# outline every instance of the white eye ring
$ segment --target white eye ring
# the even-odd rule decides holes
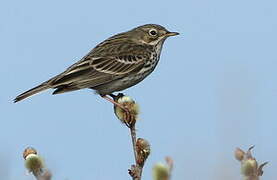
[[[149,35],[152,36],[156,36],[158,34],[156,29],[150,29],[149,31]]]

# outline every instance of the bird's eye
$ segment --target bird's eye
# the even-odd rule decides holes
[[[155,29],[151,29],[150,28],[149,33],[151,36],[156,36],[157,34],[157,30]]]

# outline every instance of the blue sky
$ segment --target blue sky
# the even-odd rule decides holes
[[[143,24],[152,23],[160,24],[172,31],[179,31],[180,35],[166,40],[159,65],[152,75],[138,85],[123,92],[135,98],[141,107],[141,115],[138,124],[138,136],[148,139],[151,144],[152,153],[147,161],[144,171],[144,179],[151,179],[151,170],[153,165],[169,155],[176,161],[172,179],[207,180],[227,180],[240,179],[240,164],[233,158],[233,152],[236,147],[246,149],[251,145],[255,145],[254,155],[260,162],[271,161],[266,167],[263,179],[272,180],[276,178],[277,145],[276,141],[277,123],[276,119],[277,95],[277,57],[276,53],[277,37],[277,1],[238,0],[226,1],[215,0],[159,1],[64,1],[42,1],[29,0],[25,1],[2,1],[0,8],[1,88],[0,99],[1,118],[0,135],[0,178],[7,180],[31,180],[32,176],[26,176],[23,164],[22,152],[26,146],[34,146],[45,159],[47,165],[54,174],[53,180],[96,179],[130,179],[127,170],[133,162],[133,154],[128,130],[114,116],[112,106],[89,90],[85,90],[53,96],[49,90],[17,104],[12,104],[12,99],[20,93],[56,75],[81,58],[98,43],[112,35]]]

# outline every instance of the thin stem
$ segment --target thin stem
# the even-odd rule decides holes
[[[132,142],[134,154],[134,156],[136,164],[137,164],[137,157],[136,146],[136,142],[137,138],[136,140],[136,134],[135,125],[131,125],[133,126],[130,126],[130,130]]]
[[[134,174],[132,176],[133,180],[141,180],[142,169],[143,168],[139,166],[137,162],[138,162],[138,159],[136,147],[137,138],[136,137],[136,133],[135,124],[131,124],[129,128],[130,130],[131,135],[132,143],[134,154],[135,162],[135,166],[132,166],[132,170]]]
[[[51,180],[52,175],[50,171],[49,170],[45,170],[44,173],[41,169],[41,172],[33,172],[33,173],[37,180]]]

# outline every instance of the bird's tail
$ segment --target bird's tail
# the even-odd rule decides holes
[[[42,83],[42,84],[31,89],[19,95],[14,99],[14,103],[15,103],[22,100],[26,98],[42,91],[50,88],[49,84],[47,83]]]

